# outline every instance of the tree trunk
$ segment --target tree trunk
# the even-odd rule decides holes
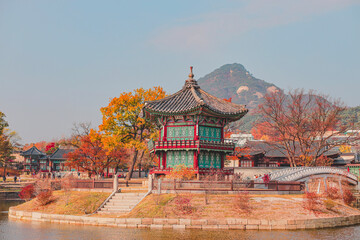
[[[4,175],[6,178],[6,159],[4,162]]]
[[[128,186],[128,181],[131,179],[134,168],[136,163],[138,152],[137,148],[134,152],[134,154],[131,166],[130,165],[129,171],[126,178],[126,186]]]
[[[144,155],[145,150],[143,150],[140,157],[138,167],[139,167],[138,171],[139,175],[139,178],[141,178],[141,165],[142,159]]]

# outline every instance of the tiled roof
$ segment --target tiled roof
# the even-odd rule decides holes
[[[50,160],[56,160],[61,159],[59,160],[64,160],[67,158],[64,155],[75,150],[71,149],[58,149],[50,156]]]
[[[42,156],[47,155],[41,151],[34,146],[32,147],[31,148],[27,150],[22,152],[21,155],[24,156]]]
[[[217,115],[222,115],[225,117],[231,118],[235,120],[239,119],[246,114],[248,110],[246,109],[244,105],[240,105],[220,99],[208,93],[201,89],[197,83],[193,78],[192,71],[189,76],[189,79],[185,81],[184,87],[179,91],[169,96],[159,100],[150,101],[145,104],[144,110],[149,112],[153,114],[163,115],[174,115],[179,114],[188,113],[201,110],[214,113]]]
[[[237,156],[244,155],[255,155],[262,154],[266,157],[273,158],[287,158],[287,155],[285,149],[282,149],[281,145],[278,143],[263,141],[248,141],[243,148],[247,150],[246,152],[240,152]],[[340,154],[340,152],[336,150],[330,150],[326,152],[325,151],[324,156],[335,156]],[[301,154],[299,150],[299,147],[296,148],[297,151],[295,155],[298,157]]]

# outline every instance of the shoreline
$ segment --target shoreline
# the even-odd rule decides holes
[[[102,226],[128,228],[168,229],[195,229],[214,230],[218,229],[229,230],[296,230],[315,229],[339,227],[350,226],[360,224],[360,214],[342,217],[337,217],[295,220],[261,220],[237,218],[213,219],[190,219],[150,218],[113,218],[69,215],[53,214],[16,210],[11,207],[8,214],[10,220],[32,221],[52,223],[69,224],[81,225]]]

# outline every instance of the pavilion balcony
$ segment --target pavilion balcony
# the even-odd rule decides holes
[[[202,150],[227,151],[233,151],[235,147],[234,143],[222,140],[223,141],[218,141],[196,140],[187,140],[183,139],[185,140],[175,140],[161,141],[149,142],[148,146],[150,151],[150,152],[154,152],[163,150],[164,151],[168,150],[183,149],[192,150],[190,149],[198,150]]]
[[[234,169],[226,169],[208,168],[197,168],[196,170],[195,168],[195,173],[198,174],[206,175],[207,174],[216,174],[229,175],[233,175],[234,173]],[[171,167],[163,168],[155,167],[150,170],[150,174],[169,174],[172,169]]]

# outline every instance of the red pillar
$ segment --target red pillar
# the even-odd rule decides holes
[[[163,152],[163,156],[162,163],[163,167],[166,168],[166,160],[167,154],[166,153],[168,152]]]
[[[199,138],[197,130],[198,127],[196,123],[194,126],[194,140],[198,140]]]
[[[166,124],[163,128],[164,133],[163,137],[163,141],[167,141],[167,127]]]
[[[158,156],[158,168],[161,169],[161,161],[159,160],[161,160],[160,156],[162,153],[161,151]]]
[[[194,151],[194,169],[198,169],[199,165],[198,164],[198,152],[196,151]]]
[[[221,169],[225,168],[224,167],[224,162],[225,154],[222,154],[221,157]]]

